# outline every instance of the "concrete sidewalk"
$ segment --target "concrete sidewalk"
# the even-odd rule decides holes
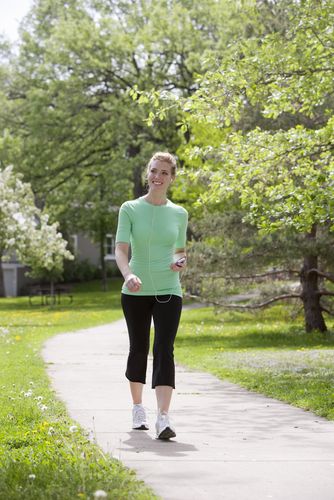
[[[221,381],[208,374],[195,372],[177,367],[177,387],[174,392],[171,415],[177,434],[176,439],[166,442],[156,440],[154,430],[156,412],[154,391],[150,389],[150,372],[145,390],[144,406],[148,408],[150,431],[131,431],[131,408],[128,383],[124,376],[128,345],[124,320],[114,323],[77,332],[58,335],[45,344],[43,353],[53,385],[60,399],[64,401],[71,417],[94,434],[99,445],[132,469],[165,500],[205,499],[210,500],[315,500],[334,500],[334,424],[313,414],[245,390],[235,385]]]

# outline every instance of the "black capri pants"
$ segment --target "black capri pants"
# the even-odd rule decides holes
[[[176,335],[180,319],[182,307],[182,298],[175,295],[142,296],[138,296],[122,294],[121,299],[122,306],[128,329],[130,345],[126,371],[125,376],[132,382],[146,383],[147,360],[149,351],[150,341],[150,329],[152,317],[154,324],[153,365],[152,384],[152,388],[161,385],[166,385],[175,388],[174,342]]]

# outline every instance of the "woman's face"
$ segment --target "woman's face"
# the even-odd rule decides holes
[[[149,190],[160,192],[166,192],[170,184],[174,178],[172,174],[172,167],[169,163],[157,160],[154,160],[148,169],[147,176]]]

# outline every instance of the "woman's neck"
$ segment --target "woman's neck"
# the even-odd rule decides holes
[[[149,193],[143,196],[143,198],[149,203],[156,205],[165,205],[167,202],[167,197],[165,196],[155,196],[151,193]]]

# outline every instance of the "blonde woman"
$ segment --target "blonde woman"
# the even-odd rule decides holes
[[[116,237],[116,258],[117,264],[124,278],[121,301],[129,335],[130,346],[127,364],[126,375],[129,381],[133,404],[133,429],[148,430],[145,410],[142,404],[143,387],[146,381],[146,373],[151,319],[154,323],[153,368],[152,385],[156,393],[157,405],[156,438],[161,439],[169,439],[176,436],[175,430],[170,422],[168,413],[175,383],[175,371],[173,351],[182,308],[182,293],[179,274],[186,266],[186,235],[188,215],[186,210],[167,199],[167,190],[176,177],[176,160],[170,153],[158,152],[150,159],[147,168],[148,193],[142,197],[126,202],[121,206]],[[131,259],[129,263],[129,247],[131,243]]]

